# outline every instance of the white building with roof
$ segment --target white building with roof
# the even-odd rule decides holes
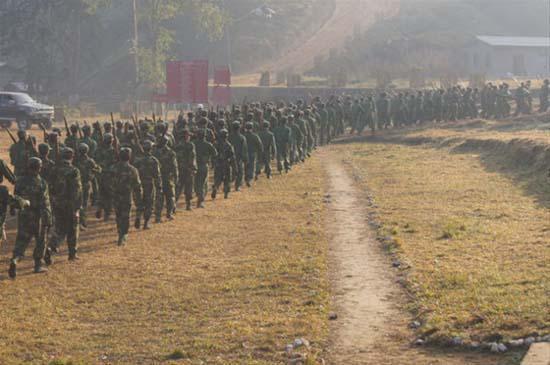
[[[546,37],[519,37],[497,36],[476,36],[474,40],[469,47],[465,50],[463,64],[467,72],[471,74],[483,74],[490,78],[500,78],[513,76],[534,78],[539,77],[549,77],[550,50],[550,38]]]

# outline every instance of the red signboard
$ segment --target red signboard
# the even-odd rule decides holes
[[[214,86],[212,90],[212,102],[215,106],[216,105],[226,106],[231,104],[231,87],[229,86]]]
[[[182,61],[168,61],[166,64],[166,97],[167,101],[175,103],[181,102],[183,85],[182,84]]]
[[[214,84],[221,85],[231,85],[231,72],[229,68],[230,67],[225,66],[223,67],[219,67],[215,69],[214,76]]]
[[[208,103],[208,60],[198,60],[189,62],[179,61],[168,61],[166,64],[166,102],[175,103]]]

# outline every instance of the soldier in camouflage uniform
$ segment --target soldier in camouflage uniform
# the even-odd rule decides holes
[[[24,174],[26,172],[28,159],[34,155],[29,151],[28,140],[28,136],[26,131],[21,130],[17,131],[18,141],[10,146],[9,153],[12,166],[14,166],[14,173],[17,177]]]
[[[0,243],[4,238],[4,227],[7,214],[7,208],[10,201],[10,196],[8,188],[4,185],[0,185]],[[15,176],[7,164],[0,158],[0,184],[2,184],[5,177],[11,184],[15,185],[16,181]]]
[[[39,174],[41,167],[41,160],[36,157],[31,157],[28,162],[28,169],[26,174],[17,179],[15,186],[15,194],[26,202],[19,207],[17,223],[17,235],[12,257],[10,264],[8,273],[10,278],[14,279],[16,276],[16,267],[20,259],[24,257],[26,249],[33,238],[35,239],[35,248],[33,253],[34,265],[34,273],[40,273],[46,271],[42,266],[42,260],[44,256],[47,232],[52,223],[51,211],[47,183],[41,178]]]
[[[212,199],[216,199],[217,191],[223,182],[224,188],[224,198],[227,199],[229,195],[231,182],[237,171],[237,166],[233,146],[228,141],[228,134],[227,130],[221,130],[219,134],[220,139],[216,142],[217,155],[215,161],[214,185],[212,191]]]
[[[254,126],[253,122],[247,122],[245,126],[245,131],[244,135],[248,149],[248,162],[246,163],[245,180],[246,185],[249,187],[251,186],[251,182],[254,177],[256,169],[256,165],[258,156],[263,152],[263,146],[261,140],[257,134],[253,130]]]
[[[167,219],[172,220],[175,212],[175,187],[178,180],[178,166],[176,154],[169,146],[170,140],[169,136],[162,136],[158,139],[159,143],[155,151],[154,155],[160,163],[160,167],[162,183],[162,193],[160,197],[156,211],[156,222],[160,224],[163,207],[166,204],[166,215]]]
[[[268,121],[264,121],[262,125],[259,133],[259,137],[262,143],[263,149],[259,155],[256,170],[256,180],[261,173],[263,169],[268,179],[270,179],[272,175],[271,162],[276,155],[277,157],[277,149],[274,134],[269,130],[270,124]]]
[[[177,202],[182,192],[184,192],[186,203],[186,210],[191,210],[191,201],[193,197],[193,190],[194,176],[197,169],[196,162],[196,154],[195,145],[190,140],[190,131],[187,129],[182,129],[182,139],[177,144],[175,150],[178,162],[179,172],[179,178],[176,190],[176,200]]]
[[[90,194],[93,189],[93,183],[96,179],[97,175],[101,173],[101,167],[96,163],[94,159],[89,156],[89,146],[85,143],[81,143],[79,146],[78,160],[76,161],[76,165],[80,172],[82,187],[82,206],[80,210],[80,223],[85,229],[87,226],[87,217],[86,219],[88,205]]]
[[[234,121],[232,124],[232,130],[229,134],[228,141],[234,149],[236,165],[235,188],[236,191],[240,191],[240,188],[242,184],[244,175],[244,167],[248,161],[248,148],[246,138],[240,133],[241,125],[239,121]]]
[[[291,129],[287,125],[287,117],[281,117],[280,121],[273,131],[275,139],[277,152],[277,168],[280,175],[284,169],[287,174],[290,169],[290,164],[288,158],[289,153],[290,149],[291,135]]]
[[[114,185],[114,203],[118,236],[118,246],[126,244],[129,227],[130,214],[132,203],[132,197],[136,208],[137,216],[141,216],[142,212],[142,188],[138,170],[130,164],[131,153],[131,149],[127,148],[121,148],[119,156],[119,162],[113,167]]]
[[[82,186],[81,177],[79,169],[72,164],[74,153],[71,148],[65,147],[61,152],[61,160],[56,166],[53,173],[54,177],[52,185],[53,189],[52,194],[54,200],[55,232],[50,243],[46,257],[46,264],[51,264],[51,253],[57,253],[59,245],[66,239],[69,251],[69,260],[77,260],[77,244],[79,233],[79,222],[80,210],[82,206]]]
[[[112,201],[113,197],[112,186],[113,181],[112,178],[112,167],[116,160],[115,151],[112,144],[113,142],[113,136],[109,133],[105,133],[103,136],[103,143],[97,148],[95,161],[101,168],[101,172],[98,179],[99,183],[99,195],[98,206],[96,216],[99,220],[104,214],[104,221],[108,221],[112,210]]]
[[[217,154],[216,148],[209,142],[206,139],[205,131],[201,129],[198,130],[196,138],[194,142],[195,147],[197,170],[195,178],[195,192],[198,198],[197,207],[204,208],[204,203],[206,192],[206,188],[208,177],[208,164],[214,160]],[[218,137],[219,139],[219,132]]]
[[[153,208],[159,205],[157,202],[160,198],[162,193],[162,183],[160,169],[160,164],[156,157],[152,156],[153,142],[149,140],[143,142],[143,146],[144,155],[135,161],[135,166],[138,170],[142,185],[143,193],[142,201],[143,209],[142,208],[144,221],[143,225],[143,229],[150,229],[148,224],[153,212]],[[137,214],[135,222],[135,227],[139,230],[141,223],[141,215]]]

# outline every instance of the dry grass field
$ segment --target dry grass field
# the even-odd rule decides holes
[[[300,337],[306,337],[312,344],[311,357],[320,349],[327,336],[328,286],[326,280],[326,242],[321,223],[322,215],[320,161],[314,158],[284,177],[276,176],[273,181],[262,180],[249,191],[232,194],[229,200],[207,201],[207,209],[178,213],[175,221],[153,226],[153,230],[142,232],[131,231],[128,246],[116,248],[116,233],[113,225],[94,222],[81,236],[80,261],[76,264],[68,263],[63,252],[46,275],[31,275],[31,259],[24,260],[16,281],[7,280],[6,272],[12,246],[2,246],[0,260],[0,329],[0,363],[5,364],[94,364],[151,364],[156,363],[199,364],[269,364],[285,362],[285,345]],[[7,237],[12,244],[15,234],[11,229]]]
[[[498,338],[511,339],[536,334],[547,334],[550,326],[548,303],[550,244],[550,182],[546,176],[550,139],[548,125],[520,120],[505,122],[462,122],[479,124],[478,129],[454,123],[420,129],[395,131],[354,143],[344,143],[333,147],[356,178],[357,183],[373,197],[375,203],[373,210],[381,224],[378,235],[392,239],[388,249],[396,253],[405,266],[406,283],[414,298],[410,308],[423,323],[418,333],[434,332],[430,338],[436,342],[459,336],[466,341],[485,341]]]

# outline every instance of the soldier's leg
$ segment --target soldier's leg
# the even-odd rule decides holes
[[[188,172],[185,177],[184,192],[186,200],[186,209],[189,210],[191,209],[191,203],[193,196],[194,175],[194,174]]]
[[[205,185],[207,184],[208,176],[208,167],[206,166],[199,166],[199,167],[196,174],[194,183],[195,187],[195,192],[197,196],[198,201],[198,205],[201,205],[202,201],[203,203],[205,199],[206,190],[205,192]]]
[[[282,173],[283,169],[283,156],[282,148],[280,147],[278,147],[277,152],[277,159],[276,157],[277,163],[277,169],[280,174]]]
[[[79,220],[77,216],[76,216],[74,212],[68,211],[66,215],[67,225],[67,239],[69,254],[69,260],[73,260],[77,259],[77,244],[79,236]]]
[[[147,184],[143,186],[143,213],[144,223],[143,228],[146,229],[148,228],[148,223],[152,215],[154,202],[155,202],[155,192],[152,185]]]
[[[184,186],[184,171],[179,171],[178,178],[178,180],[176,184],[175,193],[175,201],[178,202],[182,192],[183,192]]]
[[[238,191],[239,191],[243,181],[243,177],[244,169],[243,162],[242,160],[238,160],[237,163],[237,167],[235,183],[235,190]]]
[[[230,169],[228,168],[226,168],[223,174],[224,194],[224,198],[227,199],[229,195],[231,183],[230,174]]]
[[[166,215],[168,219],[172,219],[173,213],[174,215],[175,205],[175,185],[173,181],[168,181],[166,186],[164,187],[165,191],[166,207]]]
[[[57,206],[53,210],[53,215],[55,220],[54,229],[54,233],[50,241],[49,246],[50,250],[54,253],[57,253],[60,245],[65,239],[67,234],[67,221],[66,221],[63,207],[61,207]]]
[[[82,206],[80,210],[80,223],[83,227],[87,227],[87,210],[89,201],[90,191],[90,183],[88,183],[83,185],[82,194]]]
[[[272,173],[271,162],[269,158],[269,157],[264,156],[264,172],[265,172],[267,177],[270,178],[271,178]]]
[[[18,224],[16,239],[12,256],[9,267],[8,274],[10,278],[16,278],[16,266],[19,260],[24,257],[25,252],[32,238],[36,233],[33,227],[33,222],[29,222],[29,219],[23,219],[23,217],[19,216],[17,226]]]
[[[250,187],[250,182],[254,177],[255,168],[256,164],[256,157],[254,156],[249,156],[249,160],[246,164],[245,181],[247,186]]]
[[[126,244],[127,236],[129,231],[129,227],[131,204],[128,202],[118,202],[115,207],[116,218],[118,237],[118,246]]]
[[[94,177],[91,182],[92,190],[92,205],[95,206],[97,205],[99,193],[99,186],[97,177]]]
[[[212,196],[211,194],[212,199],[216,199],[217,192],[220,186],[223,181],[223,170],[218,166],[215,167],[214,176],[214,183],[212,189]]]

